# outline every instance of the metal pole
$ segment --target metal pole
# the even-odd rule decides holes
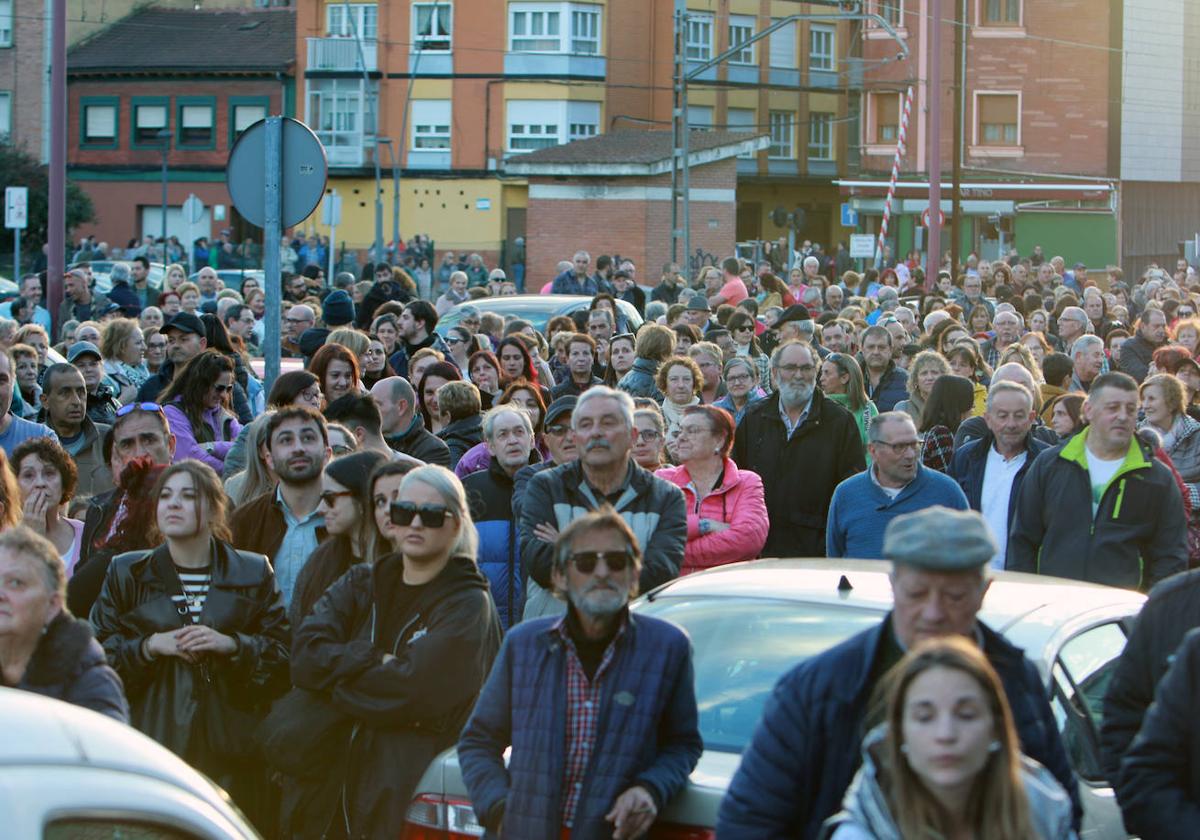
[[[331,288],[335,274],[334,270],[336,263],[335,255],[336,247],[336,235],[337,225],[335,221],[330,227],[330,241],[328,257],[328,267],[327,272],[328,284]],[[332,200],[336,203],[338,199],[338,194],[335,188],[331,194]]]
[[[672,142],[671,205],[671,261],[681,265],[686,274],[686,266],[679,260],[679,248],[681,235],[679,216],[679,195],[682,164],[683,135],[686,131],[686,90],[684,86],[686,46],[686,0],[675,0],[673,17],[674,29],[674,66]]]
[[[685,278],[689,273],[690,263],[692,256],[692,188],[689,170],[691,166],[688,160],[692,153],[692,128],[688,123],[688,90],[687,73],[683,77],[683,150],[680,161],[683,170],[679,188],[683,195],[683,218],[679,220],[683,227],[683,258],[682,264]]]
[[[264,281],[266,296],[266,304],[264,332],[264,386],[268,393],[280,371],[281,341],[281,265],[279,243],[282,235],[281,222],[282,117],[270,116],[266,118],[264,167],[265,171],[264,242],[277,244],[273,247],[264,247]]]
[[[389,146],[392,156],[393,196],[393,238],[394,254],[398,256],[400,240],[400,168],[399,149]]]
[[[378,146],[376,146],[373,153],[375,174],[375,257],[374,262],[386,262],[383,245],[383,204],[381,194],[381,168],[379,159]]]
[[[170,139],[170,135],[163,137],[162,164],[161,205],[161,228],[162,260],[165,267],[167,263],[167,239],[166,235],[167,229],[168,187],[168,158]]]
[[[952,189],[952,217],[951,270],[952,277],[956,272],[960,261],[961,242],[963,237],[961,203],[961,186],[964,126],[965,71],[966,57],[965,50],[966,0],[955,0],[956,5],[955,24],[955,84]],[[932,281],[936,283],[936,276],[932,276]]]
[[[19,285],[22,279],[20,253],[20,229],[13,229],[14,241],[14,269],[13,278]]]
[[[65,268],[66,188],[66,136],[67,114],[66,81],[66,0],[53,0],[51,28],[51,133],[49,164],[49,183],[47,236],[47,278],[49,311],[54,320],[55,336],[61,325],[57,321],[63,293],[63,277]]]
[[[940,207],[941,185],[941,123],[942,99],[941,92],[942,0],[931,0],[930,10],[931,16],[929,70],[926,89],[929,112],[929,237],[926,269],[927,281],[931,275],[936,283],[936,273],[941,262],[941,214]]]

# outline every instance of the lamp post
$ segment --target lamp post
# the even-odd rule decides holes
[[[170,130],[164,129],[158,132],[156,136],[162,145],[161,221],[162,260],[164,266],[168,263],[167,254],[167,220],[168,198],[168,157],[170,144],[173,134]]]
[[[393,253],[395,257],[399,252],[400,230],[399,159],[391,138],[381,137],[376,141],[387,148],[392,169],[393,191],[392,207],[393,211]]]

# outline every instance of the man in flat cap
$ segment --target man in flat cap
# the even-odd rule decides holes
[[[996,632],[976,619],[989,585],[987,566],[997,547],[980,513],[933,507],[893,519],[884,536],[884,555],[892,561],[891,582],[895,606],[880,624],[799,665],[779,680],[720,807],[716,834],[722,838],[817,838],[824,821],[836,812],[858,766],[862,736],[875,721],[868,703],[877,684],[913,644],[928,638],[960,634],[977,642],[999,675],[1010,704],[1023,752],[1046,766],[1070,794],[1075,806],[1076,829],[1082,814],[1076,782],[1047,699],[1047,691],[1034,664]]]

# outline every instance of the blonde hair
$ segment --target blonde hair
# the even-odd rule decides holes
[[[346,348],[356,357],[360,357],[366,352],[371,340],[363,333],[355,329],[347,327],[340,327],[330,332],[325,343],[337,344]]]
[[[141,329],[137,321],[127,318],[117,318],[104,325],[101,334],[100,350],[105,359],[119,359],[121,352],[132,338],[135,333],[140,333]]]

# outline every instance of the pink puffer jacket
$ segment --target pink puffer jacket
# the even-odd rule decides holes
[[[752,471],[739,469],[731,459],[726,458],[722,484],[699,502],[697,510],[696,492],[686,466],[664,468],[657,471],[657,476],[678,486],[683,490],[687,504],[688,534],[681,575],[728,563],[755,559],[765,544],[769,528],[769,522],[761,476]],[[731,525],[727,530],[700,534],[700,519],[723,522]]]

